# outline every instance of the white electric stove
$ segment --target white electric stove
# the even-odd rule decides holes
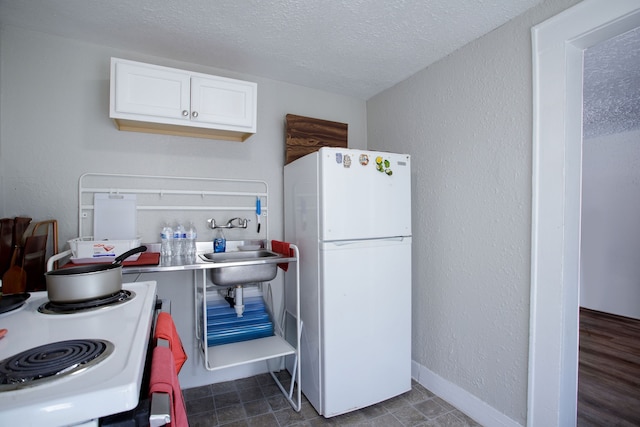
[[[4,379],[5,384],[0,384],[0,426],[41,426],[98,425],[99,418],[131,410],[138,405],[139,397],[156,300],[156,282],[138,282],[124,284],[123,289],[128,295],[112,304],[87,310],[74,308],[63,314],[52,313],[47,306],[47,292],[34,292],[19,309],[0,314],[0,329],[8,329],[7,333],[0,341],[0,382]],[[92,360],[75,363],[61,373],[49,376],[37,373],[36,380],[29,382],[13,378],[12,366],[22,364],[22,360],[39,359],[35,362],[47,364],[45,359],[54,358],[75,357],[75,353],[87,350],[87,346]],[[1,362],[8,359],[20,361],[5,364],[10,368],[3,367]],[[31,350],[38,348],[34,355],[28,354]]]

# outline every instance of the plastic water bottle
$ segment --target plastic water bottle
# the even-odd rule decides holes
[[[160,236],[161,236],[161,256],[166,257],[171,257],[173,253],[173,230],[169,224],[165,223],[162,228]]]
[[[185,252],[188,257],[192,257],[196,255],[196,251],[197,231],[195,225],[190,221],[187,226],[186,233],[186,250]]]
[[[185,250],[186,232],[184,226],[180,223],[176,223],[176,224],[173,230],[173,257],[180,257],[185,254]]]

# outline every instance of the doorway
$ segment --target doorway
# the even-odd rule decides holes
[[[639,279],[640,229],[637,222],[640,217],[640,143],[640,26],[585,50],[584,54],[581,235],[579,296],[580,302],[577,425],[597,425],[640,424],[640,397],[637,392],[640,382],[640,292]]]
[[[532,29],[534,115],[532,201],[532,238],[528,404],[527,424],[531,426],[572,426],[576,425],[577,396],[580,254],[581,164],[582,132],[582,62],[584,49],[632,29],[640,25],[640,6],[637,1],[620,1],[614,2],[585,1],[550,19]]]
[[[582,172],[580,305],[590,309],[640,319],[640,264],[637,259],[640,252],[640,228],[637,223],[640,216],[640,145],[638,141],[640,134],[640,26],[584,50]]]

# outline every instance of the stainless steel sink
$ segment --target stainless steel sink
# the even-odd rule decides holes
[[[219,267],[210,269],[210,276],[211,280],[215,285],[222,286],[232,286],[250,283],[269,281],[275,278],[277,273],[277,262],[282,257],[280,254],[264,249],[252,251],[239,251],[216,253],[210,253],[200,254],[200,258],[204,261],[219,264]]]

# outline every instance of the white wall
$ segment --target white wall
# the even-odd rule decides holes
[[[349,146],[356,148],[366,148],[366,106],[364,101],[270,80],[173,61],[169,58],[157,58],[10,27],[0,28],[0,185],[0,217],[27,215],[39,220],[55,218],[59,221],[61,247],[69,239],[77,236],[77,183],[81,174],[89,172],[255,179],[268,181],[270,191],[269,228],[271,238],[281,239],[283,235],[283,210],[282,187],[285,144],[284,120],[287,113],[347,123],[349,127]],[[258,82],[258,133],[243,143],[119,131],[108,117],[109,101],[109,63],[112,56]],[[190,274],[182,273],[143,275],[142,280],[159,280],[159,295],[171,299],[174,320],[190,358],[180,375],[181,384],[186,388],[251,374],[264,366],[226,372],[208,373],[203,369],[193,334],[193,300]],[[205,224],[196,224],[202,237],[206,237]],[[158,226],[163,221],[159,213]]]
[[[583,184],[580,301],[581,306],[592,309],[640,319],[640,130],[586,139],[583,143]]]
[[[0,149],[2,217],[28,213],[36,219],[55,218],[60,222],[60,242],[77,236],[77,180],[83,172],[108,172],[159,175],[262,179],[270,184],[272,206],[282,206],[282,169],[284,162],[284,116],[289,113],[348,123],[349,127],[349,144],[353,147],[366,148],[366,114],[364,101],[274,81],[173,61],[169,58],[157,58],[4,26],[1,30],[0,55],[1,112]],[[258,82],[258,133],[243,143],[119,131],[108,117],[109,99],[109,62],[111,56],[121,57],[201,72]],[[282,210],[270,212],[272,237],[282,236]]]
[[[525,425],[527,410],[527,389],[531,236],[532,92],[531,27],[577,2],[572,0],[547,1],[388,90],[370,99],[367,104],[368,146],[373,149],[391,146],[393,150],[411,154],[413,167],[413,344],[412,353],[418,380],[482,423],[488,425]]]

